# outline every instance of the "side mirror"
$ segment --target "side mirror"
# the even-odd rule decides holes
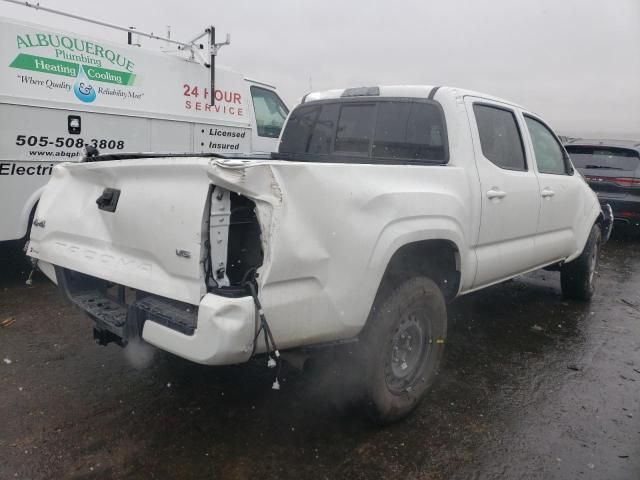
[[[563,149],[563,158],[566,166],[566,170],[567,174],[571,176],[575,173],[575,169],[572,164],[571,159],[568,153]]]

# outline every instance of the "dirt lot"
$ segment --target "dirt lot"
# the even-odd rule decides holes
[[[67,305],[54,286],[37,275],[32,288],[25,287],[14,268],[0,267],[0,321],[13,316],[16,322],[0,331],[0,479],[108,478],[185,479],[287,478],[486,479],[501,478],[638,480],[640,476],[640,242],[618,238],[607,244],[600,263],[598,294],[591,304],[566,303],[560,296],[558,273],[536,273],[457,300],[450,308],[450,335],[440,378],[413,417],[383,429],[371,426],[349,403],[348,393],[334,386],[333,371],[321,368],[305,374],[286,368],[282,391],[271,391],[272,372],[262,363],[230,368],[205,368],[157,351],[147,366],[117,346],[99,347],[92,342],[91,324],[82,313]]]

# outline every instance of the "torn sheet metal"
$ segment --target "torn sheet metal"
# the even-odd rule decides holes
[[[388,261],[396,250],[404,243],[432,238],[447,238],[459,244],[469,232],[460,220],[471,214],[465,204],[471,203],[465,170],[448,167],[418,168],[412,166],[308,163],[272,160],[255,162],[220,159],[211,162],[208,175],[212,183],[251,198],[255,203],[261,230],[265,259],[258,278],[261,301],[280,347],[335,340],[357,334],[366,319]]]

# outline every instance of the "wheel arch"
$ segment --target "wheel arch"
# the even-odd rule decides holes
[[[404,280],[417,276],[426,276],[435,282],[441,290],[446,300],[451,301],[456,297],[460,289],[462,274],[462,264],[459,247],[453,240],[441,238],[432,238],[408,242],[396,249],[389,259],[383,274],[380,280],[376,294],[376,301],[385,296],[388,291]]]
[[[453,216],[418,216],[398,219],[388,224],[381,232],[377,240],[368,262],[368,269],[371,274],[373,288],[378,291],[381,284],[387,275],[393,271],[396,263],[403,254],[410,253],[423,262],[416,262],[416,266],[421,266],[441,250],[449,252],[455,260],[454,264],[459,275],[455,288],[449,285],[447,289],[451,294],[446,298],[449,300],[456,296],[465,285],[470,285],[475,275],[475,256],[467,247],[465,231],[462,224]]]
[[[574,230],[576,237],[576,248],[575,252],[564,260],[564,264],[570,262],[579,257],[586,245],[591,231],[594,226],[601,228],[600,223],[600,219],[604,219],[602,209],[599,203],[596,199],[591,208],[587,210],[581,220],[574,226]]]

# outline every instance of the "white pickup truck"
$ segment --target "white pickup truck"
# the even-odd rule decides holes
[[[125,343],[137,339],[201,364],[219,365],[245,362],[256,354],[354,340],[366,403],[380,420],[394,420],[409,413],[434,379],[446,340],[448,302],[462,295],[540,268],[560,269],[563,294],[582,301],[592,297],[599,246],[610,234],[611,216],[573,166],[557,137],[539,117],[510,102],[474,92],[445,87],[391,86],[335,90],[307,95],[288,117],[277,153],[261,158],[221,158],[212,153],[195,156],[106,155],[56,166],[35,214],[28,252],[49,277],[94,320],[96,341]]]

